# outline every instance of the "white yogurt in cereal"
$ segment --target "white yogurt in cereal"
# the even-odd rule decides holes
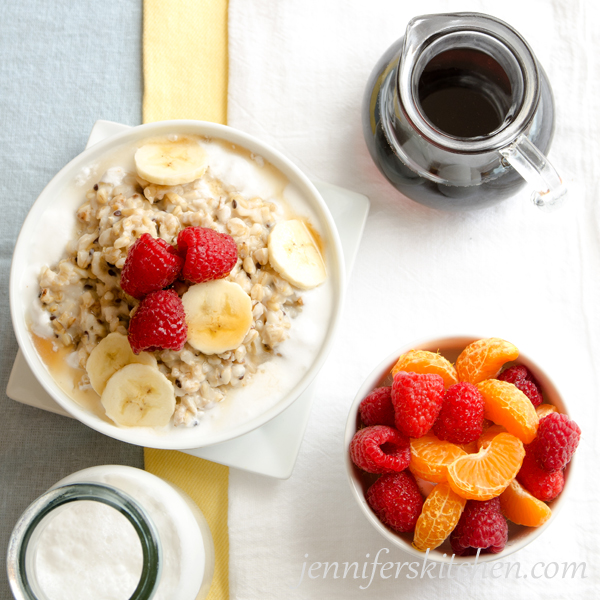
[[[226,401],[217,404],[205,411],[203,416],[195,426],[201,433],[226,430],[244,423],[275,405],[282,395],[299,382],[303,374],[307,372],[322,341],[323,332],[326,328],[332,301],[326,290],[318,288],[310,291],[302,312],[294,321],[290,336],[280,347],[278,354],[262,365],[249,385],[230,390]]]
[[[218,376],[242,373],[241,383],[234,381],[225,388],[224,399],[219,398],[221,386],[214,385],[216,376],[209,371],[208,377],[217,393],[196,401],[196,407],[182,415],[182,408],[167,427],[155,429],[153,433],[159,437],[173,433],[185,438],[202,440],[213,433],[231,430],[267,412],[296,387],[313,364],[323,345],[332,321],[335,299],[333,278],[329,276],[323,285],[308,291],[295,290],[290,297],[294,303],[300,297],[302,306],[291,305],[293,318],[285,317],[290,323],[287,339],[276,343],[265,360],[256,366],[255,372],[243,371],[244,359],[230,358],[216,368]],[[265,202],[274,208],[270,212],[277,220],[300,217],[324,243],[321,248],[328,270],[334,268],[331,248],[327,244],[327,236],[317,214],[303,198],[298,189],[280,172],[261,157],[222,141],[199,138],[199,142],[206,150],[210,158],[208,176],[198,181],[192,190],[176,190],[196,211],[204,201],[212,202],[214,225],[218,230],[235,235],[230,229],[229,219],[242,220],[249,226]],[[30,267],[39,271],[46,265],[56,265],[68,244],[72,242],[78,197],[82,205],[87,190],[96,182],[134,193],[132,179],[129,174],[135,171],[133,163],[135,147],[125,146],[108,157],[85,167],[66,192],[73,199],[68,203],[74,207],[68,235],[63,222],[57,233],[62,245],[54,238],[50,246],[39,251],[39,258]],[[77,357],[70,346],[69,360],[49,361],[46,351],[45,363],[54,362],[51,371],[59,384],[71,397],[106,421],[98,398],[85,382],[85,371],[77,366]],[[47,338],[52,328],[47,311],[41,309],[40,300],[33,300],[30,315],[30,327],[37,336]],[[254,274],[245,273],[240,269],[229,278],[246,286],[254,285]],[[162,223],[172,218],[167,214],[156,228],[156,234],[174,244]],[[167,364],[172,373],[191,366],[184,361],[169,360]],[[243,212],[231,202],[232,196],[250,204]],[[52,343],[57,354],[62,354],[61,338]],[[197,382],[186,377],[182,385],[193,389]],[[80,349],[80,367],[85,364],[86,352]],[[257,196],[264,202],[254,209],[252,203]],[[192,399],[205,392],[200,390],[190,392]],[[206,225],[188,220],[183,225]],[[78,284],[72,288],[79,301]],[[181,378],[173,376],[172,381],[178,385]],[[114,259],[119,259],[118,251],[113,251]],[[180,389],[175,389],[180,399],[183,393]],[[251,280],[249,284],[243,280],[247,277]]]

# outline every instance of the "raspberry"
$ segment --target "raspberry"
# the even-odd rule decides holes
[[[395,427],[395,418],[394,409],[391,398],[391,386],[375,388],[368,396],[363,399],[359,407],[359,411],[362,423],[366,426],[377,425],[386,425],[391,427]]]
[[[516,381],[528,378],[529,373],[528,369],[524,366],[520,365],[515,365],[503,371],[497,378],[504,381],[514,384]]]
[[[462,382],[449,387],[444,396],[441,410],[437,420],[434,424],[433,431],[439,439],[449,441],[456,444],[473,442],[480,437],[483,431],[484,409],[484,401],[479,391],[472,383]]]
[[[124,292],[137,299],[141,299],[149,293],[160,290],[170,285],[177,277],[183,265],[183,260],[177,253],[176,249],[160,238],[153,238],[149,233],[144,233],[129,249],[121,274],[120,285]]]
[[[381,522],[394,530],[401,532],[413,531],[423,506],[423,499],[413,475],[408,470],[397,473],[385,474],[372,484],[366,495],[367,502]]]
[[[451,546],[454,553],[459,556],[477,555],[477,550],[481,548],[481,553],[497,553],[503,550],[508,538],[508,524],[501,512],[500,502],[498,497],[485,501],[469,500],[466,505],[459,521],[450,537]]]
[[[527,396],[535,407],[539,406],[543,401],[542,395],[540,391],[537,383],[530,371],[525,366],[517,365],[504,370],[498,377],[498,379],[513,384]]]
[[[543,398],[541,393],[538,387],[534,382],[530,380],[525,379],[517,381],[514,385],[519,389],[529,398],[535,408],[543,403]]]
[[[555,412],[548,415],[540,420],[535,448],[535,454],[538,464],[545,470],[551,472],[561,470],[566,466],[571,459],[579,443],[581,431],[577,424],[566,415]]]
[[[370,473],[381,473],[400,472],[408,467],[410,460],[410,442],[408,438],[391,427],[380,425],[375,425],[357,431],[350,445],[350,457],[356,466]]]
[[[444,385],[442,377],[436,374],[419,374],[400,371],[394,377],[392,389],[392,401],[395,413],[395,422],[397,429],[409,437],[418,438],[423,436],[430,430],[438,416],[441,408],[444,395]]]
[[[536,457],[536,453],[537,439],[530,444],[525,446],[526,452],[521,468],[517,475],[517,480],[525,487],[527,491],[540,500],[545,501],[550,501],[557,497],[561,492],[564,486],[564,475],[562,471],[555,471],[551,473],[541,468],[537,462]]]
[[[194,283],[199,283],[222,278],[228,275],[237,262],[237,246],[232,237],[226,234],[217,232],[209,228],[187,227],[179,233],[177,241],[179,250],[185,257],[185,262],[183,268],[183,278]]]
[[[130,321],[128,336],[129,342],[134,353],[138,354],[142,351],[151,351],[166,349],[181,350],[185,344],[187,337],[187,327],[183,305],[180,298],[174,290],[161,290],[147,295],[141,302]]]

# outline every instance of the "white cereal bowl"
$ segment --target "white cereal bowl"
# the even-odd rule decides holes
[[[371,525],[390,543],[418,559],[424,559],[425,554],[412,546],[413,533],[397,533],[385,526],[377,517],[366,502],[367,489],[377,476],[366,474],[353,464],[348,450],[352,439],[361,424],[358,411],[360,403],[374,388],[384,385],[391,385],[391,369],[401,355],[412,349],[439,352],[454,363],[459,353],[470,343],[485,336],[454,336],[417,341],[402,347],[384,359],[369,375],[359,390],[351,406],[346,424],[344,439],[345,465],[351,492],[359,507]],[[550,527],[565,502],[572,477],[574,458],[565,469],[565,486],[558,498],[548,504],[552,510],[552,514],[548,521],[538,528],[519,526],[509,522],[509,534],[506,546],[500,553],[460,557],[454,556],[448,539],[437,548],[428,552],[428,560],[443,563],[478,563],[489,562],[504,558],[529,544]],[[543,391],[544,402],[555,405],[560,413],[568,413],[563,397],[545,370],[528,356],[520,352],[518,359],[508,365],[521,364],[527,367],[537,379]]]
[[[51,397],[75,418],[92,428],[111,437],[137,445],[167,449],[188,449],[208,446],[230,440],[245,434],[263,425],[289,407],[302,393],[315,377],[329,353],[340,318],[345,286],[345,272],[341,243],[332,217],[324,201],[312,183],[294,164],[278,151],[250,135],[220,124],[189,120],[159,122],[138,126],[112,136],[90,147],[66,165],[50,182],[33,205],[23,225],[14,251],[10,280],[10,300],[12,321],[19,346],[32,372]],[[52,265],[58,261],[73,230],[76,209],[83,203],[86,187],[82,187],[78,194],[66,193],[78,177],[88,177],[103,160],[120,149],[151,136],[162,136],[170,134],[192,134],[224,140],[262,157],[282,172],[300,195],[319,223],[326,247],[326,257],[332,288],[332,311],[323,342],[304,376],[272,406],[262,413],[231,427],[223,427],[200,436],[193,428],[172,428],[167,431],[157,431],[147,428],[131,428],[119,427],[83,408],[68,396],[57,384],[35,348],[30,330],[29,311],[39,290],[38,277],[41,264]],[[98,178],[103,174],[96,172]]]

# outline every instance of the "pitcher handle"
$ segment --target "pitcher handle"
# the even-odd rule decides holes
[[[567,190],[565,185],[555,169],[548,160],[525,135],[521,135],[515,142],[499,150],[500,155],[535,189],[532,199],[535,205],[546,210],[555,209],[562,205],[566,198]]]

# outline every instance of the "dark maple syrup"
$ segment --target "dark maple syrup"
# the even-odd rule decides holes
[[[511,110],[513,90],[506,72],[493,57],[475,48],[458,48],[440,53],[430,60],[424,71],[419,77],[416,101],[421,112],[434,127],[450,136],[480,139],[498,130],[512,118]],[[441,184],[421,175],[398,156],[387,138],[383,128],[382,97],[391,98],[395,86],[399,59],[403,48],[404,38],[400,38],[383,54],[370,75],[365,91],[362,114],[364,137],[373,161],[394,187],[411,199],[428,206],[448,210],[459,210],[488,206],[512,196],[525,185],[524,179],[513,169],[508,169],[494,177],[486,177],[480,184],[466,186]],[[552,138],[554,118],[554,107],[551,91],[546,75],[540,67],[541,95],[538,116],[534,121],[529,132],[531,139],[543,153],[547,152]],[[457,89],[464,94],[478,96],[473,102],[484,106],[486,112],[476,119],[476,127],[471,123],[473,110],[462,111],[461,102],[449,102],[450,113],[454,113],[456,123],[449,123],[438,107],[428,107],[429,116],[423,106],[434,92]]]
[[[464,138],[472,138],[490,135],[503,124],[510,108],[511,98],[511,86],[509,78],[496,60],[487,54],[476,49],[462,48],[449,50],[439,54],[430,60],[420,76],[418,86],[418,99],[423,113],[428,121],[437,129],[452,136]]]

